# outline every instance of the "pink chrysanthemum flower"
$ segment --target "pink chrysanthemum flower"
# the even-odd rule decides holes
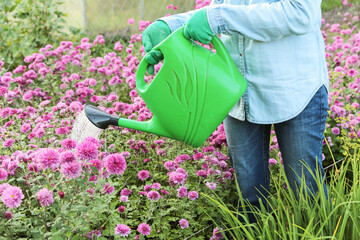
[[[157,200],[161,198],[160,194],[156,191],[149,191],[147,194],[148,199],[153,200]]]
[[[175,169],[179,166],[173,161],[168,161],[164,163],[164,166],[168,171],[172,171],[177,170]]]
[[[3,193],[8,187],[12,186],[11,185],[7,183],[2,183],[4,184],[0,184],[0,195],[1,197]]]
[[[4,204],[9,208],[11,209],[20,206],[24,197],[24,196],[21,189],[18,187],[12,186],[10,186],[6,188],[2,194],[2,198],[1,199]]]
[[[213,182],[206,182],[206,187],[208,187],[210,189],[215,190],[217,186],[217,184]]]
[[[272,165],[276,165],[277,163],[276,159],[272,158],[269,159],[269,164]]]
[[[184,173],[174,172],[170,172],[168,173],[169,179],[169,183],[173,185],[179,184],[183,183],[186,179],[186,175],[182,174]]]
[[[97,159],[92,159],[94,160],[90,160],[90,166],[96,167],[96,169],[100,172],[102,170],[103,166],[103,162],[101,160]]]
[[[55,133],[58,135],[65,135],[69,133],[69,129],[66,127],[60,127],[56,129],[55,128]]]
[[[128,196],[120,196],[120,200],[118,201],[123,202],[128,202]]]
[[[179,222],[181,228],[184,229],[189,227],[189,222],[185,219],[181,219]]]
[[[130,18],[126,21],[128,21],[128,24],[134,24],[135,22],[134,18]]]
[[[98,154],[98,149],[96,144],[90,141],[86,141],[84,140],[83,142],[76,146],[76,156],[81,160],[91,160],[96,158]]]
[[[62,147],[68,150],[74,149],[76,146],[77,145],[75,140],[71,139],[64,139],[61,143]]]
[[[61,167],[60,171],[65,178],[70,179],[78,178],[81,174],[82,167],[81,166],[80,162],[74,161],[70,162],[65,162],[65,163],[61,165]]]
[[[36,194],[38,200],[41,206],[49,206],[54,202],[53,195],[52,191],[51,191],[46,188],[41,188]]]
[[[49,148],[43,148],[38,151],[37,158],[37,162],[39,166],[41,169],[45,169],[50,168],[55,169],[59,166],[60,162],[60,154],[55,149]]]
[[[128,225],[121,224],[117,224],[117,225],[115,229],[115,235],[119,235],[125,237],[126,237],[130,234],[131,230],[130,227],[126,226]]]
[[[144,181],[145,179],[149,177],[149,171],[145,170],[141,170],[138,174],[138,177],[139,179]]]
[[[76,161],[76,159],[75,154],[71,151],[64,151],[66,152],[62,152],[60,156],[61,165],[62,164],[70,162]]]
[[[195,191],[190,191],[188,194],[188,198],[192,200],[194,200],[198,198],[198,193]]]
[[[2,168],[0,168],[0,181],[8,179],[7,178],[8,174],[6,170]]]
[[[88,141],[93,143],[96,144],[97,148],[98,147],[101,145],[97,139],[91,136],[89,136],[85,138],[84,141]]]
[[[339,135],[340,133],[340,129],[338,127],[334,127],[333,129],[332,127],[332,133],[335,135]]]
[[[187,194],[187,188],[185,187],[179,187],[181,188],[177,189],[178,193],[177,196],[181,198],[184,198]]]
[[[124,151],[120,154],[126,159],[130,157],[130,153],[126,151]]]
[[[158,190],[161,188],[161,184],[159,183],[153,183],[151,187],[152,188]]]
[[[119,175],[123,174],[126,168],[126,161],[122,155],[118,153],[114,153],[116,154],[111,154],[107,156],[104,160],[104,165],[107,171],[111,174],[119,174]]]
[[[149,235],[151,231],[151,227],[147,224],[146,223],[142,223],[138,226],[137,231],[140,233],[144,236]]]
[[[30,124],[25,123],[21,126],[20,131],[23,133],[27,133],[31,128]]]

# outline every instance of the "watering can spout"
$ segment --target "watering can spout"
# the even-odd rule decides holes
[[[170,137],[166,130],[163,129],[157,122],[156,118],[154,116],[150,121],[143,122],[122,118],[114,116],[101,110],[95,106],[86,103],[85,108],[85,113],[88,119],[98,128],[105,129],[111,125],[124,127],[150,133],[167,137]]]

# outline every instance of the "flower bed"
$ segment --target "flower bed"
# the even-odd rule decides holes
[[[37,238],[44,236],[53,239],[103,239],[119,237],[161,239],[179,239],[192,236],[192,239],[202,239],[206,237],[221,238],[217,228],[207,228],[212,222],[211,217],[219,221],[219,215],[214,207],[200,193],[211,195],[213,190],[229,203],[236,203],[233,171],[227,155],[226,137],[221,124],[201,148],[193,149],[179,142],[125,128],[111,127],[98,139],[88,137],[82,142],[76,142],[69,138],[75,118],[82,110],[86,102],[92,102],[108,113],[139,121],[145,121],[151,118],[152,114],[138,95],[135,84],[135,72],[144,52],[141,42],[141,34],[134,34],[129,43],[116,42],[111,50],[105,46],[105,39],[100,35],[92,41],[84,37],[79,44],[63,40],[58,47],[48,45],[24,59],[24,64],[9,72],[0,71],[0,142],[2,146],[0,158],[0,172],[1,218],[0,235],[13,239],[29,237]],[[345,24],[324,25],[323,35],[326,41],[326,57],[332,84],[329,99],[331,107],[326,134],[324,162],[327,166],[343,156],[342,135],[357,141],[360,134],[358,55],[360,44],[360,33],[352,23],[358,21],[357,17],[346,15]],[[284,181],[276,178],[276,167],[281,158],[273,131],[272,135],[270,163],[273,169],[274,181]],[[141,21],[138,30],[143,31],[150,22]],[[150,82],[153,76],[146,76],[145,81]],[[161,63],[154,70],[160,70]]]

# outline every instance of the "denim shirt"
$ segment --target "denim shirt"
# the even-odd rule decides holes
[[[222,40],[239,70],[248,82],[248,88],[243,96],[234,106],[229,115],[240,120],[247,120],[254,123],[269,124],[282,122],[297,116],[306,106],[317,91],[323,85],[329,90],[329,82],[325,56],[324,40],[320,29],[321,25],[321,0],[213,0],[207,11],[207,15],[210,27],[214,33],[221,33]],[[196,9],[192,11],[162,18],[169,26],[172,31],[182,26]]]

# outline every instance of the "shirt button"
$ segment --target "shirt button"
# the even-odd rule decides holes
[[[242,56],[242,53],[240,53],[240,56]]]

